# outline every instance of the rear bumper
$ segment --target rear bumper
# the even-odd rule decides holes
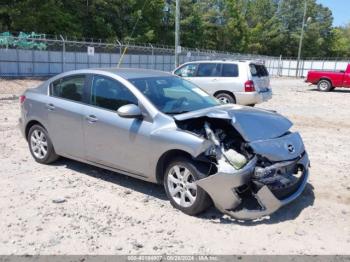
[[[270,100],[272,97],[272,93],[271,89],[268,89],[268,91],[260,92],[236,92],[234,93],[236,100],[237,104],[244,105],[256,104],[264,102]]]
[[[237,187],[244,185],[249,182],[256,163],[256,158],[253,158],[244,168],[233,174],[231,173],[218,173],[198,181],[197,184],[205,190],[211,197],[216,207],[222,212],[236,219],[247,220],[256,219],[273,213],[283,206],[293,201],[301,195],[306,186],[309,174],[309,159],[306,151],[302,157],[296,161],[296,165],[302,166],[303,173],[300,179],[298,188],[294,192],[284,199],[278,199],[266,185],[262,187],[259,191],[253,194],[261,208],[251,210],[245,208],[237,211],[235,209],[242,201],[238,195],[237,190],[236,192]]]

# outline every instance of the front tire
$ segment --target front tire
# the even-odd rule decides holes
[[[207,193],[201,188],[196,185],[195,181],[199,180],[207,176],[201,171],[202,169],[199,165],[189,158],[182,157],[174,160],[169,164],[165,172],[164,179],[164,185],[166,193],[173,207],[174,207],[189,215],[196,215],[202,212],[208,208],[211,204],[211,200]]]
[[[320,80],[317,85],[319,91],[326,92],[328,92],[332,90],[332,85],[330,81],[328,80],[322,79],[324,80]]]
[[[36,162],[38,162],[42,164],[49,164],[57,160],[58,156],[55,152],[52,143],[48,134],[46,130],[40,125],[33,125],[30,129],[28,133],[28,137],[27,138],[30,151],[32,155]]]
[[[235,98],[231,95],[227,93],[222,92],[215,95],[215,96],[221,103],[225,104],[232,103],[230,104],[235,104],[236,102]]]

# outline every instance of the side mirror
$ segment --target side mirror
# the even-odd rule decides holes
[[[142,118],[142,114],[141,109],[136,105],[132,104],[128,104],[123,106],[122,106],[117,110],[117,114],[121,117],[126,118]]]

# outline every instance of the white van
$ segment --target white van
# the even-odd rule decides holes
[[[214,96],[224,103],[235,103],[243,105],[254,105],[268,100],[272,98],[272,92],[270,86],[270,81],[268,72],[263,63],[256,61],[243,61],[220,60],[216,61],[195,61],[186,63],[175,69],[172,73],[192,82],[197,85],[210,94]]]

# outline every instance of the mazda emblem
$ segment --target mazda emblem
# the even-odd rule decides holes
[[[289,152],[290,153],[294,153],[295,152],[295,148],[292,144],[288,144],[287,147],[287,148]]]

